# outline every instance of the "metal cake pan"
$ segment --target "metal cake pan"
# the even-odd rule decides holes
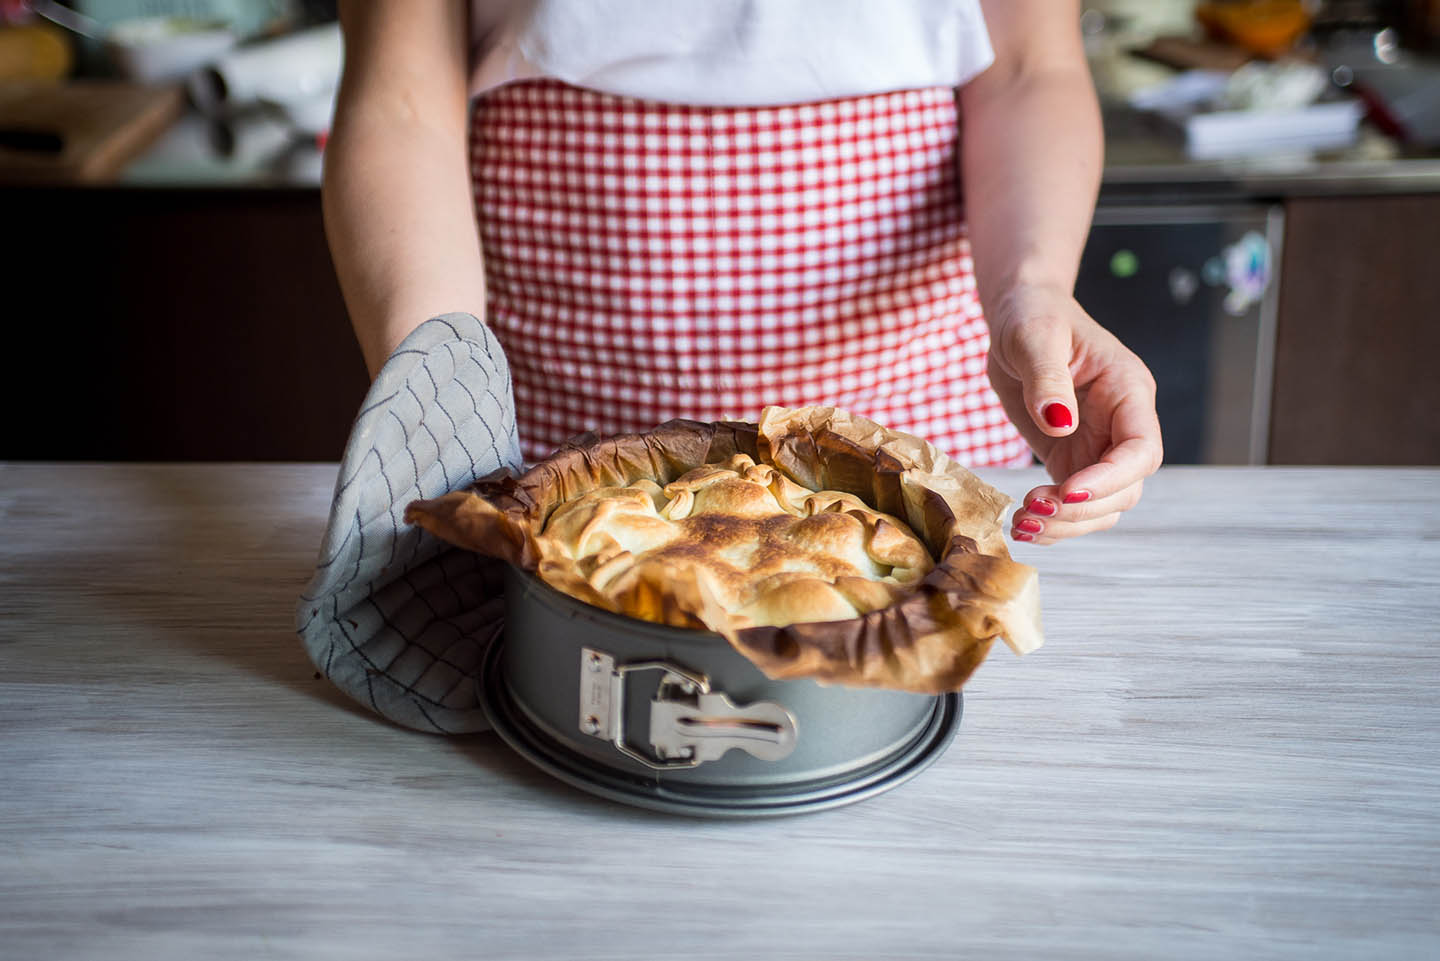
[[[503,637],[491,647],[482,676],[481,701],[494,729],[515,750],[559,779],[593,794],[652,809],[703,816],[736,817],[800,813],[847,804],[889,790],[923,770],[946,749],[957,731],[963,706],[959,693],[934,696],[887,690],[823,686],[809,680],[772,681],[718,634],[660,625],[601,610],[553,589],[533,574],[510,567],[506,571],[506,625]]]

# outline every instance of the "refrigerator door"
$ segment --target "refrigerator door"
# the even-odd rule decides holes
[[[1260,464],[1266,461],[1282,219],[1280,207],[1251,206],[1119,207],[1099,209],[1082,261],[1075,294],[1081,305],[1148,364],[1157,381],[1157,402],[1168,464]]]

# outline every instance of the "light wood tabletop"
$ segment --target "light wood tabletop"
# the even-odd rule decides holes
[[[0,476],[0,959],[527,958],[545,959],[740,958],[1440,958],[1440,470],[1164,468],[1116,530],[1047,549],[1017,545],[1016,556],[1040,568],[1048,643],[1023,659],[998,646],[968,686],[961,732],[947,753],[912,782],[860,804],[808,816],[715,822],[626,808],[559,785],[487,734],[450,738],[410,732],[375,718],[317,676],[292,631],[292,607],[314,561],[335,475],[330,465],[10,465]],[[983,472],[1014,497],[1041,481],[1038,472]]]

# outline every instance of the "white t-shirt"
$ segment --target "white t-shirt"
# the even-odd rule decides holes
[[[515,80],[547,76],[601,92],[686,104],[754,106],[809,102],[897,90],[962,85],[990,65],[994,57],[978,0],[472,0],[471,95]]]

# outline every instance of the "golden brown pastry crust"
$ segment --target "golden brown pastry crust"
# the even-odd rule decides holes
[[[870,508],[854,495],[835,491],[813,492],[794,483],[772,466],[756,464],[750,456],[738,453],[722,464],[700,466],[662,487],[647,477],[622,487],[598,487],[560,505],[550,515],[538,540],[542,557],[537,573],[555,588],[588,601],[605,597],[604,607],[632,616],[644,616],[635,606],[645,603],[635,585],[663,578],[690,577],[707,599],[703,612],[695,612],[709,629],[722,632],[760,626],[849,619],[889,605],[934,567],[926,549],[901,520]]]
[[[502,472],[459,492],[410,505],[405,518],[456,544],[507,561],[598,607],[678,627],[714,629],[773,678],[811,677],[824,682],[935,693],[959,689],[999,636],[1021,654],[1042,643],[1035,571],[1008,558],[1001,525],[1010,500],[922,441],[830,408],[766,409],[759,425],[673,421],[642,435],[578,438],[521,476]],[[813,578],[765,555],[767,538],[787,544],[787,558],[811,557]],[[717,567],[717,557],[733,566],[768,563],[769,578],[736,579]],[[841,568],[839,562],[863,572],[891,571],[876,581]]]

